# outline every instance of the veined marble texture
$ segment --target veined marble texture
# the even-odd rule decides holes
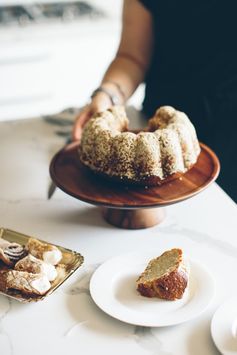
[[[48,168],[51,159],[70,137],[71,127],[77,110],[69,110],[59,115],[0,123],[0,139],[1,143],[0,156],[1,171],[0,178],[0,226],[18,231],[80,252],[85,258],[84,265],[54,293],[43,301],[33,304],[21,304],[0,294],[0,355],[30,355],[78,353],[85,355],[129,354],[144,355],[215,355],[219,354],[211,338],[210,329],[210,322],[216,307],[231,294],[237,293],[237,283],[233,281],[233,272],[237,267],[237,215],[235,203],[215,184],[192,199],[167,207],[167,218],[161,225],[146,230],[124,230],[110,226],[102,219],[99,209],[66,195],[57,188],[52,198],[48,201],[47,194],[50,181]],[[188,257],[198,260],[210,270],[216,283],[216,294],[210,307],[199,317],[191,321],[174,326],[157,328],[143,327],[123,323],[107,315],[94,304],[89,291],[89,283],[91,275],[98,266],[109,258],[132,251],[167,249],[180,246]]]

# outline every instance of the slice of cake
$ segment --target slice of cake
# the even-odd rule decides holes
[[[175,248],[165,252],[160,256],[151,260],[144,271],[139,277],[136,282],[138,291],[142,296],[151,297],[157,297],[163,299],[172,300],[181,299],[187,286],[188,282],[189,273],[187,265],[184,262],[182,249]]]

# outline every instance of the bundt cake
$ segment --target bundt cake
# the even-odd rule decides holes
[[[198,156],[200,152],[200,148],[194,127],[187,116],[182,112],[175,110],[173,107],[165,106],[158,109],[154,117],[149,120],[147,129],[137,134],[128,131],[128,120],[124,108],[120,106],[115,106],[110,109],[101,113],[95,114],[87,123],[83,131],[79,148],[79,154],[81,162],[95,172],[111,178],[116,178],[121,181],[137,183],[147,185],[158,185],[166,181],[168,177],[177,177],[180,173],[184,173],[196,163]]]
[[[143,296],[150,297],[157,297],[163,299],[172,300],[181,299],[187,286],[188,282],[189,273],[188,268],[185,264],[183,258],[183,253],[181,249],[176,249],[176,248],[165,252],[160,256],[156,258],[151,260],[148,264],[144,272],[140,276],[137,281],[137,289],[139,293]]]

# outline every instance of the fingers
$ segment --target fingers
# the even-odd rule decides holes
[[[75,142],[75,140],[80,140],[83,128],[88,120],[92,117],[94,113],[104,111],[111,107],[111,102],[107,95],[104,94],[104,93],[100,93],[94,97],[90,104],[84,107],[77,117],[75,122],[74,125],[72,133],[72,138]]]
[[[86,107],[82,109],[82,110],[77,117],[74,124],[72,132],[72,137],[73,141],[78,140],[80,140],[83,128],[85,124],[90,118],[92,114],[90,106],[86,106]]]

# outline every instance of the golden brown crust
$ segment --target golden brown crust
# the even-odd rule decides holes
[[[0,291],[2,292],[6,292],[7,287],[6,283],[8,270],[0,270]]]
[[[186,273],[181,270],[177,270],[157,280],[155,280],[151,283],[138,283],[137,289],[142,296],[149,297],[157,297],[163,299],[172,300],[181,299],[186,288],[188,283],[188,277],[187,273]]]
[[[150,175],[152,176],[143,177],[140,179],[134,180],[136,179],[130,179],[124,176],[115,176],[111,175],[109,176],[106,174],[101,172],[97,172],[92,170],[81,161],[80,161],[84,169],[88,172],[96,175],[96,177],[99,177],[115,183],[120,183],[124,185],[128,185],[148,187],[160,186],[170,182],[183,176],[183,173],[175,173],[168,176],[164,179],[160,179],[158,176]],[[79,149],[80,151],[80,146]]]
[[[188,284],[188,271],[186,266],[183,260],[183,253],[181,249],[174,248],[168,251],[164,252],[161,256],[151,260],[144,271],[137,280],[137,290],[142,296],[149,297],[157,297],[162,299],[171,300],[181,299]],[[147,278],[147,275],[154,265],[158,263],[163,258],[169,257],[171,253],[176,253],[176,259],[174,264],[171,270],[167,270],[163,275],[159,277],[155,277],[151,280]]]

